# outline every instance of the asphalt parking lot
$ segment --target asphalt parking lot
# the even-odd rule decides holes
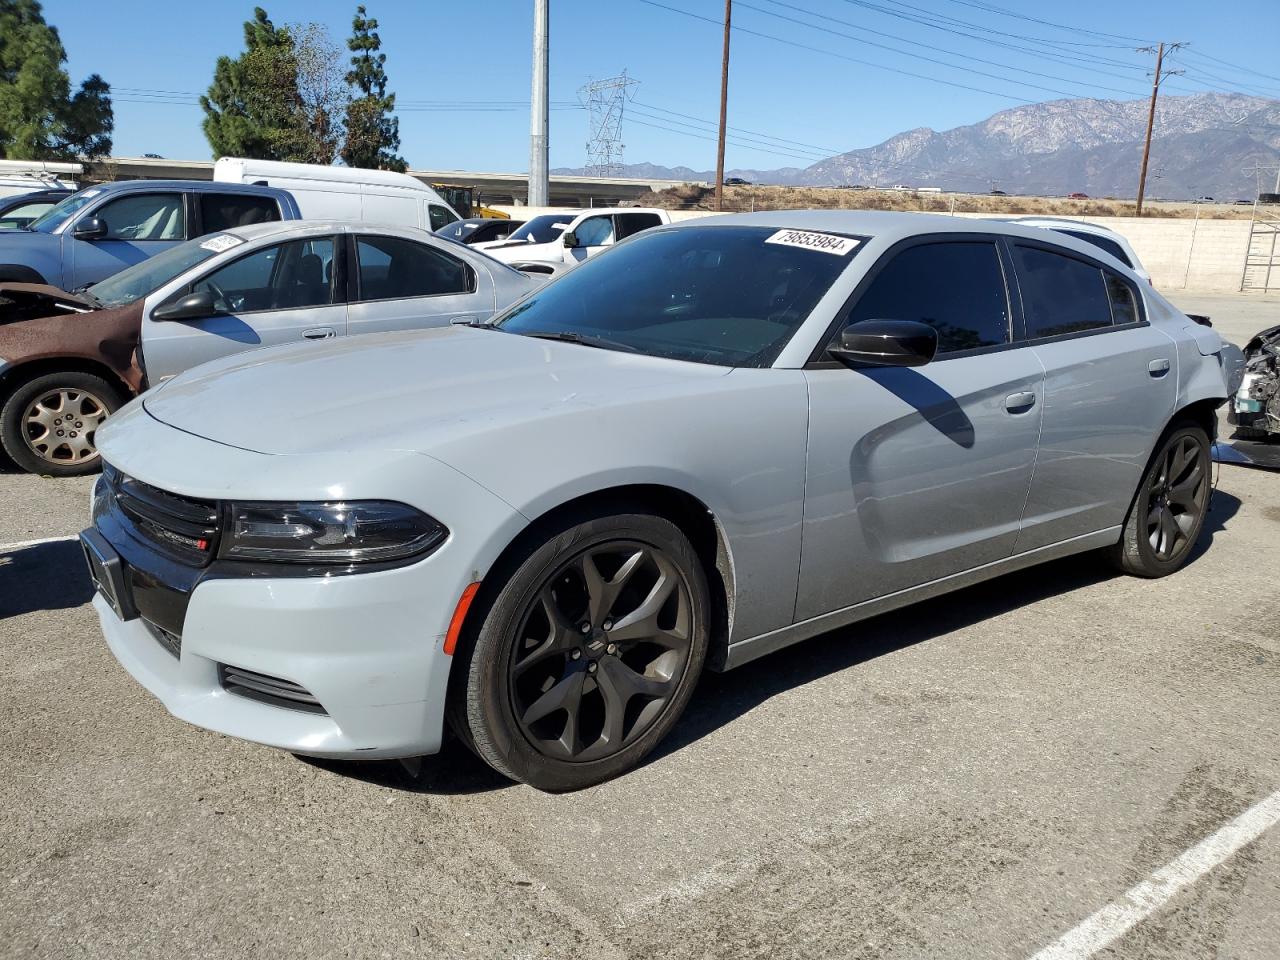
[[[605,957],[1030,957],[1149,879],[1280,787],[1280,475],[1223,465],[1207,529],[1192,563],[1172,578],[1146,582],[1116,576],[1090,556],[1052,563],[831,634],[721,676],[708,676],[675,734],[639,771],[579,794],[551,796],[505,782],[455,744],[411,774],[398,764],[315,762],[223,737],[176,722],[118,667],[99,637],[78,545],[68,538],[84,526],[90,478],[50,481],[0,468],[0,718],[6,761],[0,775],[0,957]],[[1271,828],[1146,901],[1142,917],[1110,944],[1084,935],[1065,956],[1275,958],[1280,940],[1280,827]],[[1278,320],[1280,300],[1180,297],[1237,341]]]

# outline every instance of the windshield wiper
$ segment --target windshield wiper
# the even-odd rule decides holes
[[[520,331],[520,335],[541,339],[553,340],[603,349],[609,349],[632,353],[641,352],[638,348],[628,344],[606,338],[569,331],[546,331],[524,332]]]

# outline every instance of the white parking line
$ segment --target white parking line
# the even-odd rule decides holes
[[[1280,820],[1280,790],[1260,802],[1126,892],[1122,897],[1098,911],[1052,944],[1035,953],[1031,960],[1084,960],[1106,947],[1169,901],[1183,889],[1207,874]]]
[[[44,544],[69,541],[78,539],[78,535],[71,535],[67,536],[62,536],[36,539],[5,544],[0,544],[0,553]]]

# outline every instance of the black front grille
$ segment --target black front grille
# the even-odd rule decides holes
[[[323,708],[315,696],[300,685],[287,680],[224,664],[219,666],[219,677],[222,687],[230,693],[271,705],[324,715],[328,712]]]
[[[186,497],[154,487],[113,470],[106,478],[120,512],[140,535],[177,559],[202,566],[208,563],[215,554],[219,525],[218,504],[214,501]]]

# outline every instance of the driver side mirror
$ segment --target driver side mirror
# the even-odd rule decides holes
[[[571,230],[565,232],[562,237],[564,247],[569,248],[575,248],[580,245],[575,233]]]
[[[206,290],[188,294],[176,300],[157,307],[150,317],[156,321],[196,320],[221,314],[215,305],[215,298],[212,292]]]
[[[911,367],[924,365],[933,360],[938,348],[937,332],[932,326],[914,321],[873,319],[850,324],[842,330],[836,344],[829,348],[829,353],[849,365],[888,367]]]
[[[72,230],[72,237],[79,240],[94,240],[106,237],[108,230],[106,222],[97,216],[90,216],[79,221]]]

